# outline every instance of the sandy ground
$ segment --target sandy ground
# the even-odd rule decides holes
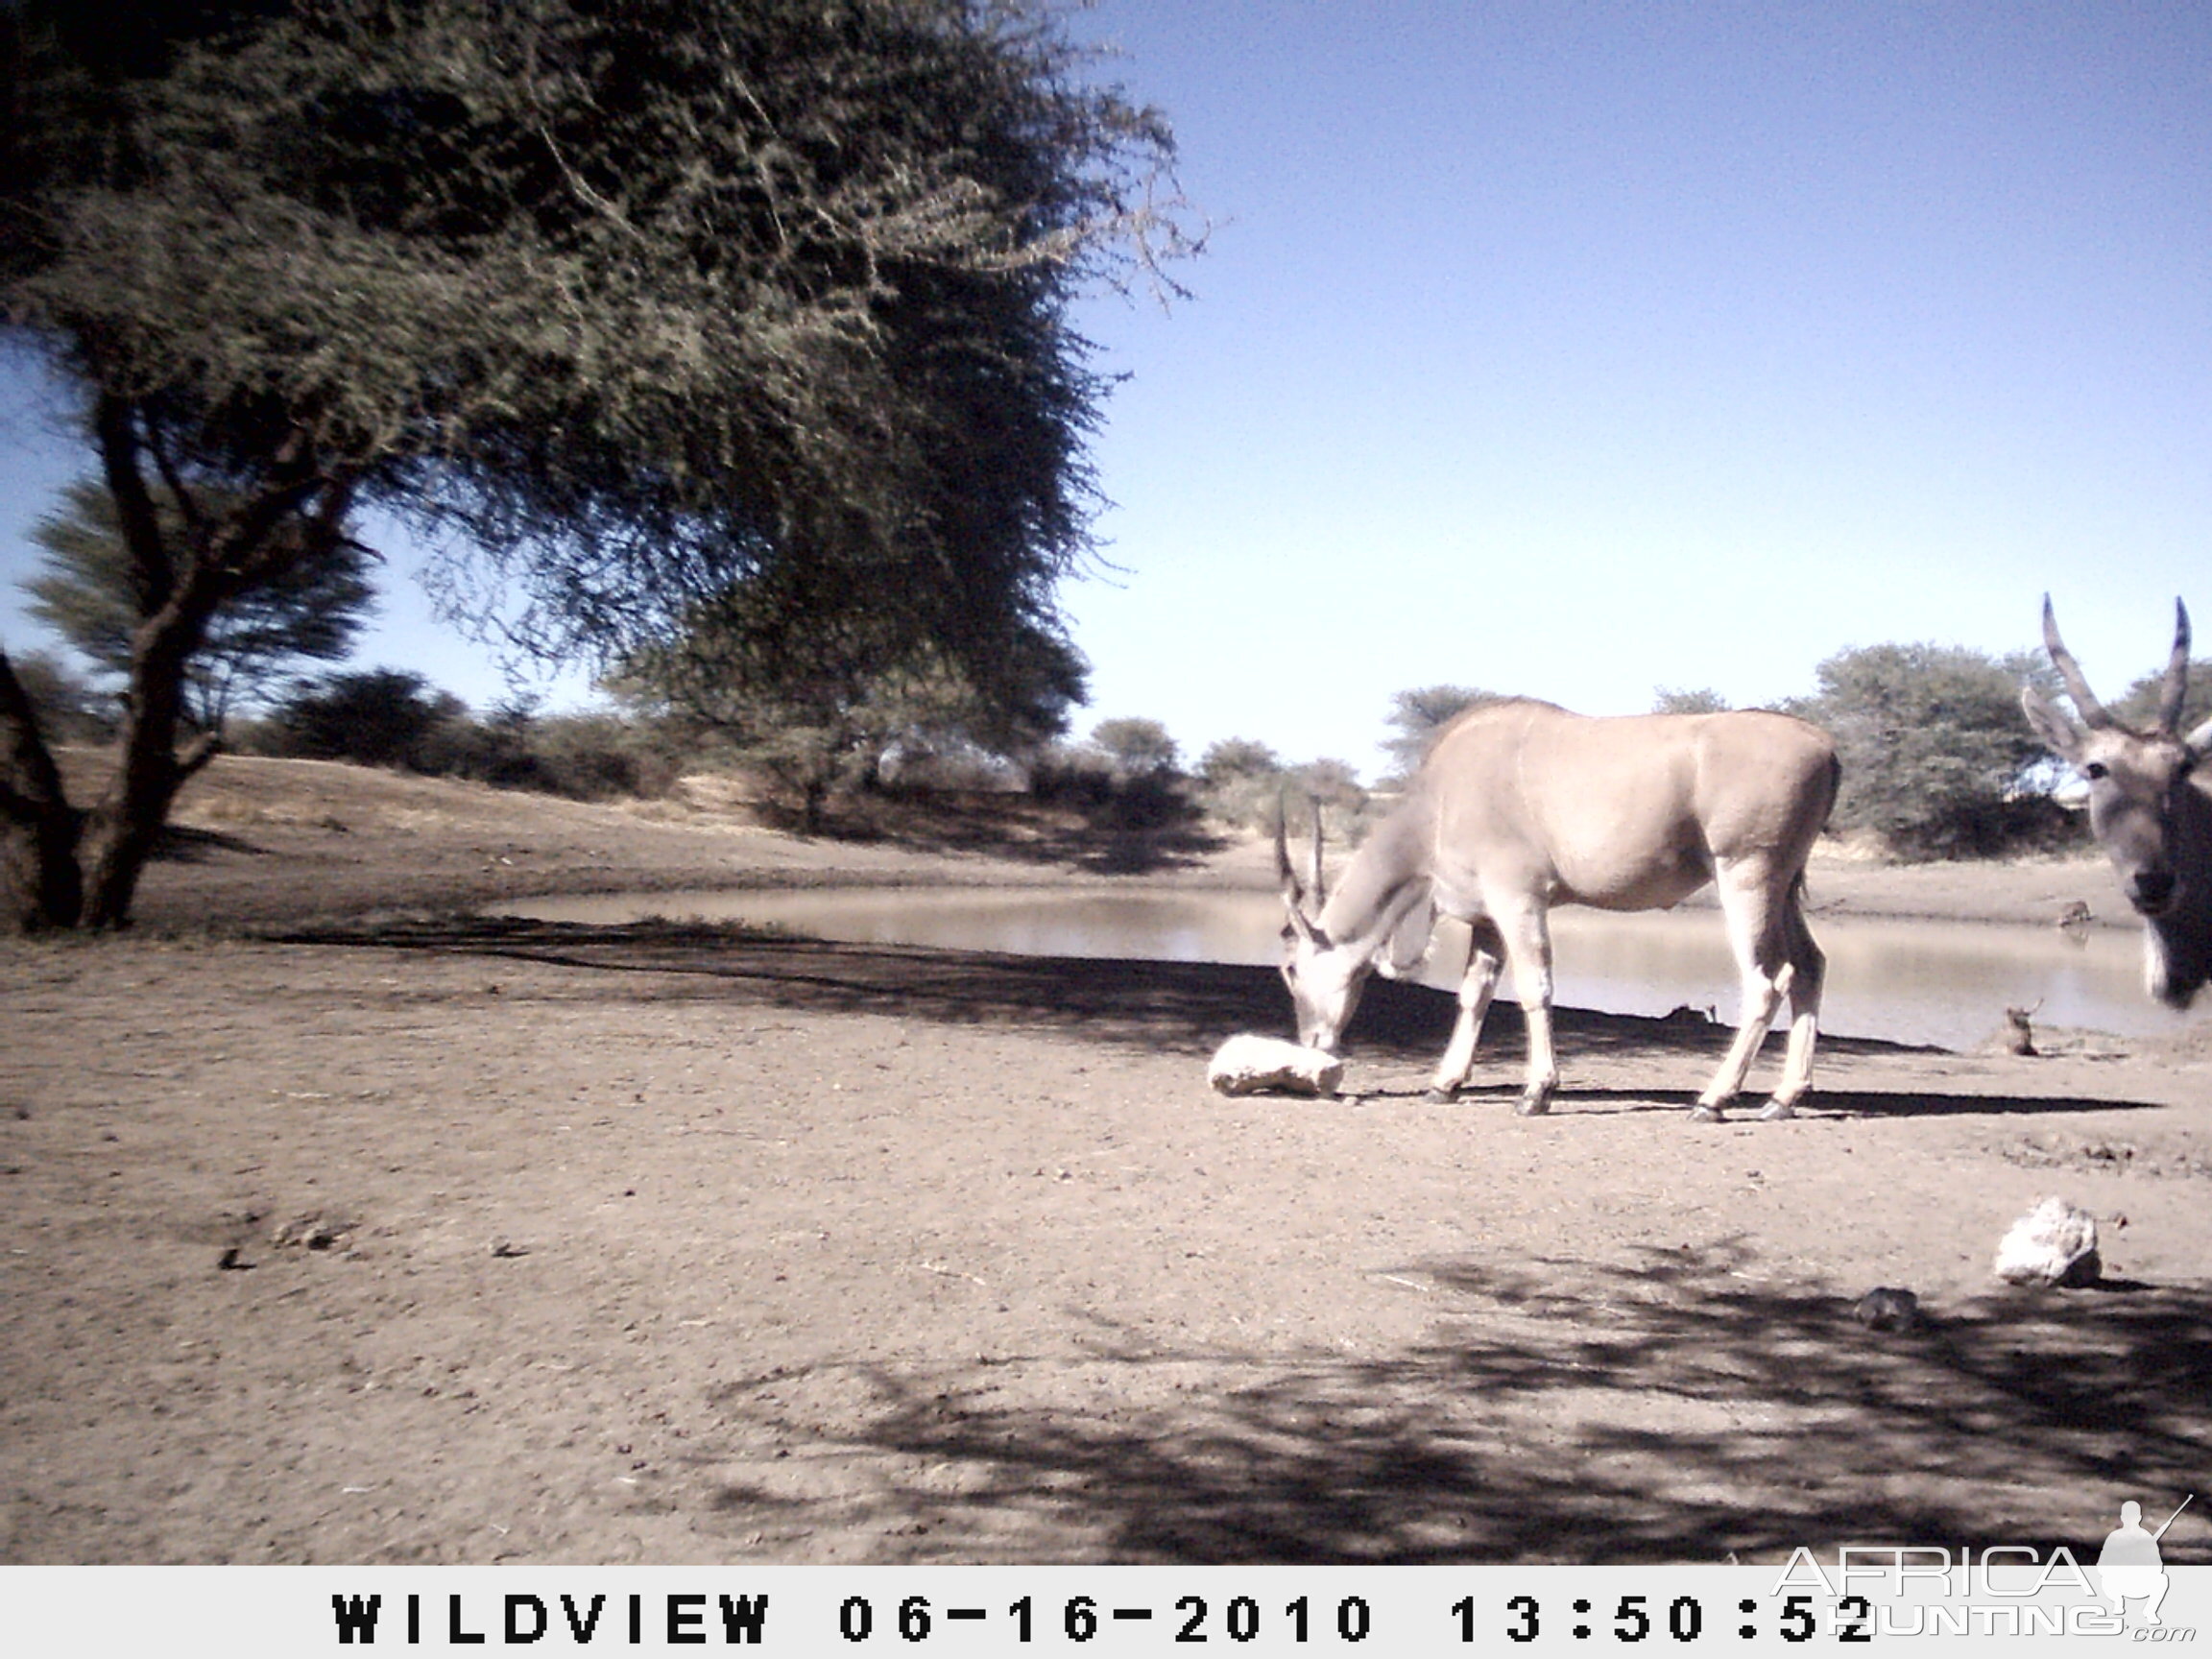
[[[1354,1103],[1214,1096],[1202,1061],[1228,1032],[1284,1027],[1287,1001],[1270,972],[830,946],[674,926],[598,929],[466,920],[469,903],[539,891],[830,881],[1060,883],[1147,860],[1039,827],[978,853],[801,841],[747,827],[709,795],[652,808],[589,807],[300,762],[222,762],[194,789],[175,854],[150,874],[135,937],[0,947],[0,1561],[18,1562],[1715,1561],[1854,1541],[2067,1544],[2090,1553],[2128,1498],[2162,1515],[2212,1467],[2212,1041],[2073,1040],[2043,1058],[1829,1044],[1811,1110],[1791,1123],[1692,1124],[1685,1110],[1726,1037],[1702,1023],[1562,1015],[1563,1093],[1549,1118],[1515,1118],[1520,1021],[1502,1008],[1469,1098],[1438,1107],[1420,1095],[1450,1014],[1439,994],[1382,986],[1355,1027]],[[1906,871],[1829,858],[1815,875],[1823,902],[1858,911],[2049,921],[2073,900],[2120,908],[2094,861]],[[2009,1292],[1989,1277],[1998,1237],[2049,1191],[2099,1216],[2107,1279],[2098,1289]],[[1265,882],[1264,849],[1183,847],[1126,881]],[[1911,1287],[1930,1316],[1917,1331],[1870,1333],[1851,1308],[1873,1286]],[[2212,1561],[2212,1527],[2186,1514],[2164,1542],[2169,1561]]]

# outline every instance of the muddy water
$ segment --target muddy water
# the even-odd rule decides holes
[[[685,892],[528,901],[501,907],[501,913],[549,920],[613,923],[648,917],[735,919],[841,942],[912,944],[1048,955],[1272,963],[1279,958],[1280,901],[1264,893],[1077,893],[1001,890],[835,889],[800,892]],[[2035,1024],[2134,1034],[2172,1032],[2185,1022],[2150,1002],[2141,989],[2141,937],[2132,930],[2099,928],[2072,937],[2053,927],[1815,917],[1815,930],[1831,963],[1822,1023],[1831,1032],[1963,1048],[2000,1030],[2005,1007],[2041,1003]],[[1738,1002],[1735,973],[1717,910],[1690,907],[1677,912],[1619,916],[1574,908],[1552,914],[1557,1002],[1623,1014],[1659,1015],[1688,1004],[1733,1022]],[[1439,929],[1425,976],[1432,985],[1454,986],[1466,959],[1466,930],[1450,923]]]

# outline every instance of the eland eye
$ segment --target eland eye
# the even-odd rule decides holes
[[[2091,781],[2103,780],[2108,776],[2108,768],[2104,763],[2091,761],[2083,768],[2084,774]]]

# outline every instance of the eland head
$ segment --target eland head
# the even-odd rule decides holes
[[[2189,666],[2190,628],[2185,607],[2176,599],[2176,624],[2154,725],[2141,730],[2122,724],[2098,700],[2059,635],[2048,595],[2043,610],[2043,639],[2077,710],[2073,716],[2031,686],[2023,691],[2023,708],[2039,737],[2087,781],[2091,831],[2110,860],[2128,902],[2146,922],[2146,985],[2152,998],[2183,1009],[2212,976],[2212,801],[2195,781],[2195,771],[2212,741],[2212,720],[2185,736],[2178,733]]]
[[[1314,802],[1310,882],[1303,884],[1292,866],[1286,842],[1286,811],[1278,811],[1276,844],[1279,881],[1288,916],[1283,930],[1285,956],[1280,970],[1292,998],[1299,1041],[1308,1046],[1334,1053],[1374,966],[1372,952],[1332,939],[1320,920],[1328,899],[1324,880],[1321,809]]]

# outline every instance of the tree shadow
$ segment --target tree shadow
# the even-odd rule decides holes
[[[791,1407],[805,1394],[803,1373],[719,1389],[714,1403],[735,1422],[799,1439],[801,1454],[875,1458],[882,1483],[858,1505],[865,1521],[924,1517],[927,1530],[888,1547],[895,1558],[1271,1563],[1770,1561],[1840,1544],[2067,1546],[2088,1562],[2128,1497],[2167,1508],[2199,1485],[2212,1448],[2212,1302],[2200,1288],[2144,1287],[2127,1296],[2051,1292],[1978,1299],[1910,1332],[1877,1334],[1855,1323],[1847,1299],[1749,1279],[1742,1247],[1650,1251],[1633,1266],[1544,1262],[1512,1271],[1462,1260],[1393,1270],[1424,1281],[1443,1312],[1429,1340],[1383,1359],[1162,1351],[1126,1336],[1079,1360],[861,1370],[873,1401],[855,1428],[810,1437]],[[744,1527],[777,1499],[712,1471],[713,1450],[701,1448],[712,1527]],[[1083,1371],[1084,1398],[1117,1403],[1108,1411],[1021,1396],[1067,1394],[1053,1369]],[[2169,1562],[2212,1559],[2201,1540],[2187,1533],[2167,1540]]]
[[[172,824],[165,824],[159,831],[152,856],[156,860],[184,863],[202,863],[218,852],[255,856],[269,856],[267,849],[237,836],[219,831]]]
[[[1229,964],[1034,956],[906,946],[840,944],[750,931],[741,924],[647,922],[605,926],[497,917],[462,916],[267,933],[272,942],[368,946],[534,961],[616,974],[677,977],[636,994],[654,999],[734,995],[782,1007],[1062,1031],[1089,1040],[1204,1058],[1237,1031],[1286,1032],[1290,1010],[1281,980],[1271,968]],[[1452,994],[1402,981],[1373,981],[1346,1037],[1351,1059],[1366,1070],[1431,1067],[1442,1050],[1457,1014]],[[1581,1055],[1615,1059],[1674,1052],[1717,1064],[1731,1036],[1729,1029],[1682,1013],[1653,1018],[1559,1008],[1554,1022],[1565,1068]],[[2150,1109],[2155,1102],[1922,1092],[1820,1089],[1799,1110],[1805,1115],[2056,1114]],[[1689,1107],[1695,1096],[1686,1091],[1570,1087],[1555,1096],[1554,1113],[1615,1100]],[[1526,1053],[1522,1023],[1508,1008],[1485,1034],[1482,1052],[1488,1062],[1517,1063]],[[1943,1050],[1876,1040],[1822,1037],[1822,1053],[1831,1057],[1937,1054]],[[1465,1099],[1517,1093],[1518,1083],[1468,1089]],[[1371,1090],[1358,1090],[1382,1097],[1416,1092],[1395,1082]],[[1766,1052],[1779,1055],[1787,1034],[1771,1035]]]

